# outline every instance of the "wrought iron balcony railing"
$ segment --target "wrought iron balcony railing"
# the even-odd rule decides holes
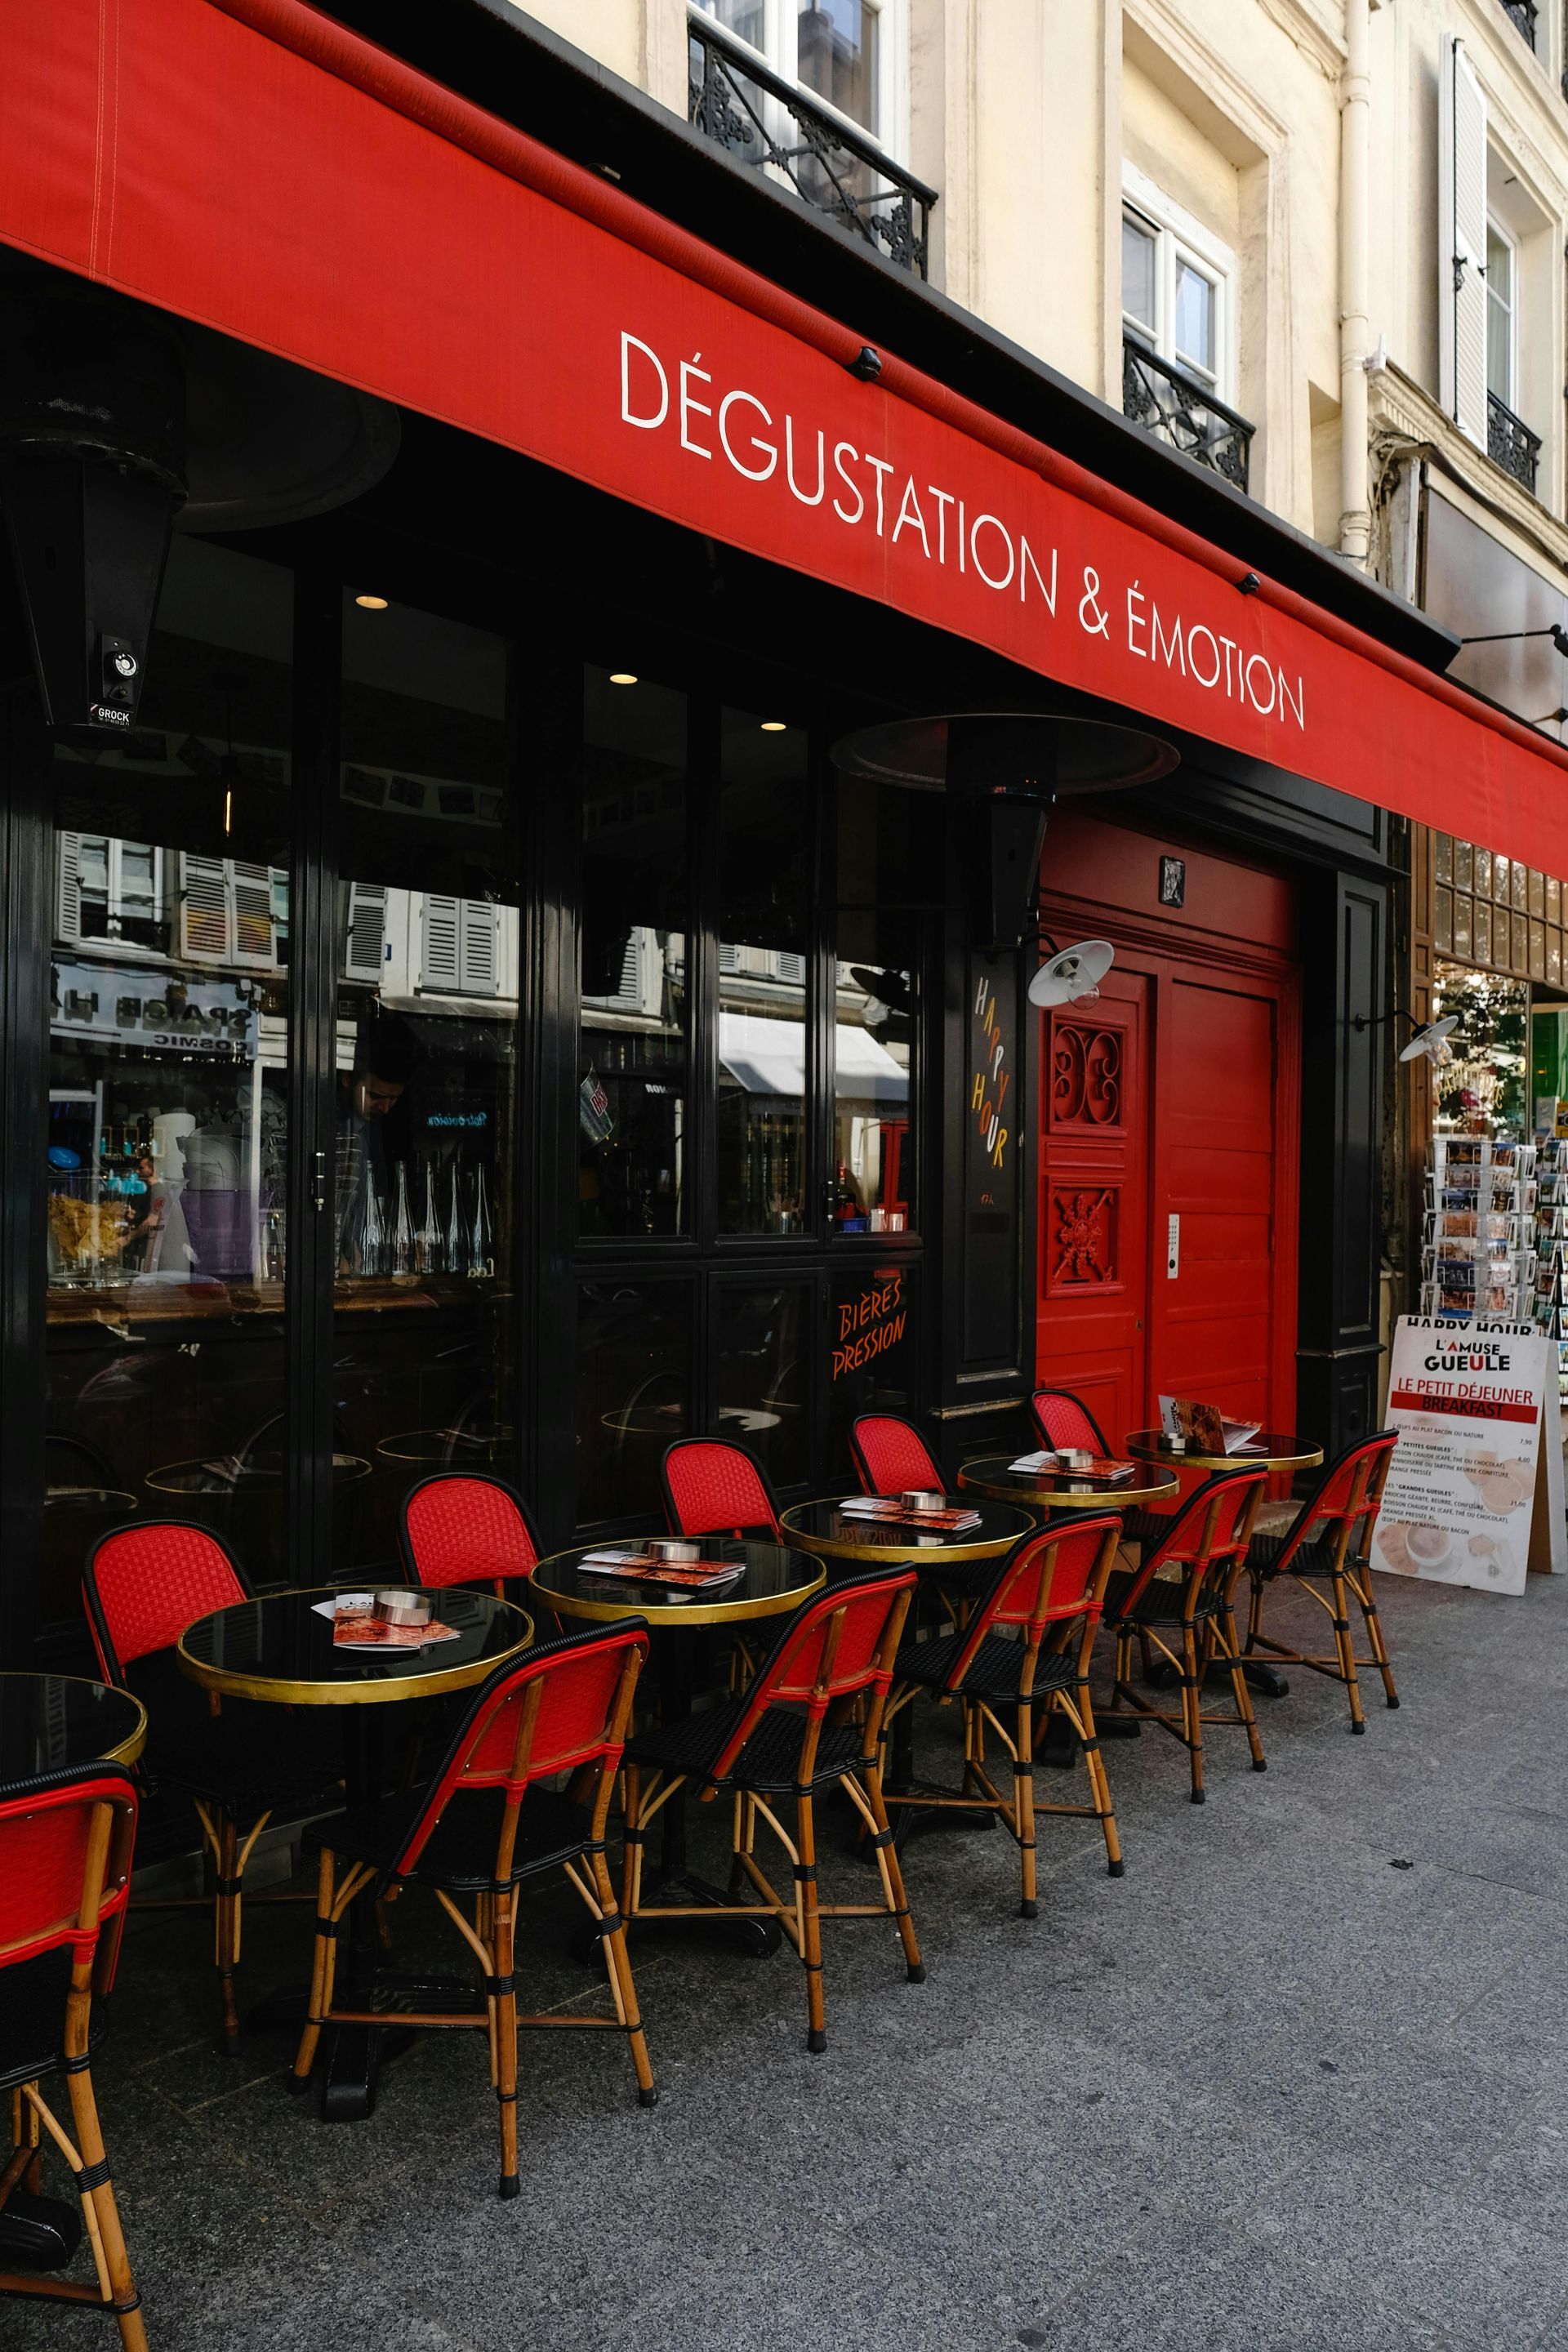
[[[877,145],[813,100],[809,92],[778,76],[710,19],[689,19],[689,120],[699,131],[741,160],[780,175],[811,205],[838,219],[910,273],[927,277],[930,216],[938,194],[889,159]]]
[[[1245,492],[1248,489],[1249,451],[1255,427],[1206,388],[1162,360],[1133,336],[1123,336],[1123,408],[1126,415],[1198,462],[1217,472]]]
[[[1501,0],[1502,6],[1519,32],[1533,51],[1537,46],[1538,0]]]
[[[1495,394],[1488,393],[1488,448],[1489,457],[1533,495],[1535,490],[1542,440]]]

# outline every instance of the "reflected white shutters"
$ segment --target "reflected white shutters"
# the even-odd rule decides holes
[[[1439,287],[1441,393],[1443,404],[1468,437],[1484,449],[1488,441],[1487,378],[1487,290],[1486,287],[1488,118],[1485,96],[1459,39],[1447,42],[1441,95]]]
[[[350,885],[344,950],[344,975],[349,978],[368,980],[379,983],[383,980],[387,916],[387,887],[356,882]]]
[[[423,898],[423,940],[420,985],[426,991],[461,995],[494,996],[498,992],[499,973],[498,908],[489,902],[441,894],[426,894]]]
[[[63,941],[74,943],[80,938],[81,881],[80,875],[80,834],[75,831],[62,831],[57,835],[58,851],[57,936]]]
[[[234,961],[242,966],[269,970],[274,966],[272,871],[268,866],[236,860],[231,865],[234,897]]]
[[[180,853],[180,953],[194,961],[218,962],[227,961],[231,952],[229,873],[225,859]]]

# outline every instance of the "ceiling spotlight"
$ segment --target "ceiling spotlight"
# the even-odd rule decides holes
[[[384,611],[387,609],[389,600],[380,595],[363,593],[355,596],[356,605],[369,611]]]
[[[786,722],[773,720],[761,722],[761,731],[769,732],[778,732],[786,731]]]
[[[1053,954],[1030,982],[1027,992],[1030,1003],[1042,1008],[1096,1000],[1100,993],[1100,983],[1111,966],[1114,955],[1112,944],[1100,939],[1081,941]]]
[[[637,674],[623,672],[610,673],[609,681],[612,685],[624,687],[636,685],[638,681]]]
[[[1429,1023],[1417,1029],[1398,1056],[1402,1062],[1413,1062],[1421,1058],[1429,1058],[1438,1066],[1445,1066],[1454,1059],[1453,1049],[1447,1040],[1458,1024],[1458,1015],[1448,1015]]]

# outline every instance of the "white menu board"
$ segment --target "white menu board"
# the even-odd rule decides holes
[[[1530,1323],[1406,1317],[1398,1319],[1393,1349],[1387,1423],[1400,1432],[1373,1541],[1373,1566],[1394,1572],[1515,1595],[1522,1593],[1530,1566],[1563,1570],[1565,1560],[1562,1439],[1552,1341]]]

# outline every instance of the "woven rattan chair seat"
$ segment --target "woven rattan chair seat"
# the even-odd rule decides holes
[[[638,1764],[700,1779],[722,1749],[747,1701],[743,1699],[726,1703],[679,1723],[645,1733],[627,1745],[627,1758]],[[726,1784],[768,1791],[795,1790],[805,1717],[781,1707],[767,1710],[752,1733]],[[811,1786],[816,1788],[835,1783],[843,1773],[865,1766],[864,1736],[857,1726],[825,1727],[820,1736]]]
[[[995,1702],[1020,1702],[1020,1671],[1025,1654],[1024,1643],[992,1634],[985,1636],[960,1686],[963,1696]],[[962,1631],[904,1647],[900,1652],[896,1665],[896,1681],[914,1683],[942,1693],[949,1689],[949,1677],[969,1637]],[[1069,1687],[1076,1679],[1076,1663],[1072,1654],[1050,1653],[1037,1658],[1032,1696],[1042,1697],[1051,1691]]]
[[[1288,1528],[1283,1532],[1255,1536],[1248,1548],[1246,1563],[1249,1572],[1266,1577],[1278,1572],[1281,1557],[1293,1531]],[[1326,1541],[1311,1541],[1302,1544],[1289,1563],[1289,1573],[1310,1577],[1329,1577],[1332,1574],[1335,1546]]]
[[[505,1791],[498,1788],[454,1792],[413,1868],[398,1874],[416,1882],[461,1891],[493,1891]],[[339,1857],[389,1868],[429,1800],[429,1790],[422,1787],[321,1822],[306,1834],[307,1848],[327,1847]],[[591,1841],[591,1821],[587,1810],[548,1788],[530,1786],[522,1797],[513,1860],[512,1883],[560,1866],[584,1853]]]
[[[1180,1623],[1183,1619],[1187,1580],[1173,1581],[1154,1576],[1129,1612],[1124,1605],[1138,1579],[1132,1571],[1114,1570],[1108,1580],[1103,1620],[1109,1625],[1122,1618],[1132,1624]],[[1199,1621],[1214,1613],[1217,1602],[1211,1591],[1201,1591],[1194,1614]]]

